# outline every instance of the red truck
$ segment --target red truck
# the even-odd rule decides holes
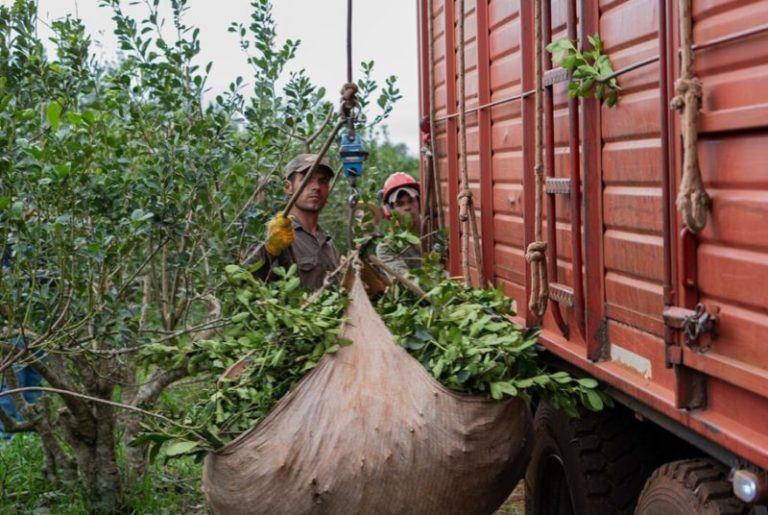
[[[468,256],[475,282],[481,274],[516,300],[521,324],[541,327],[541,342],[555,366],[599,378],[616,402],[615,408],[573,420],[544,403],[536,408],[534,449],[526,476],[526,514],[667,513],[764,513],[768,487],[768,237],[768,0],[463,0],[441,0],[418,0],[421,115],[425,141],[421,172],[430,205],[449,233],[449,263],[452,274],[462,274],[462,225],[459,221],[462,163],[465,155],[477,224],[481,266],[471,244]],[[569,73],[553,64],[546,51],[536,67],[537,28],[540,19],[541,45],[567,37],[586,49],[589,35],[599,34],[621,88],[618,105],[610,108],[594,98],[568,98]],[[525,249],[536,240],[536,168],[538,147],[542,153],[543,174],[541,216],[546,251],[549,303],[541,320],[527,307],[532,285]],[[703,188],[710,199],[704,227],[699,232],[684,223],[676,204],[686,160],[697,155]],[[669,108],[687,51],[702,87],[701,110],[694,114],[693,134],[684,134],[682,116]],[[537,77],[541,77],[542,137],[537,145]],[[692,42],[684,39],[686,21],[692,29]],[[466,152],[462,155],[462,133],[466,133]]]

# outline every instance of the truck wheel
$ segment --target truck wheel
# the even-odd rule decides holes
[[[708,515],[734,515],[747,513],[745,505],[732,494],[732,486],[728,479],[728,469],[715,460],[704,458],[671,462],[659,467],[648,480],[641,494],[635,515],[685,515],[693,513]]]
[[[534,425],[535,432],[533,453],[526,472],[525,515],[558,515],[585,514],[596,515],[631,514],[646,479],[661,461],[653,441],[653,426],[635,421],[632,412],[618,406],[598,413],[588,413],[577,419],[571,419],[561,411],[543,403],[537,410]]]

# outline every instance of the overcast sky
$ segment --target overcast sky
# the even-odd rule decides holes
[[[355,65],[355,79],[359,76],[358,65],[362,59],[375,61],[374,76],[382,85],[386,76],[397,75],[403,99],[398,103],[387,123],[393,141],[406,143],[414,154],[418,147],[417,27],[416,4],[413,0],[355,0],[353,12],[353,61]],[[295,71],[304,68],[315,84],[326,87],[329,99],[334,100],[346,77],[346,0],[273,0],[273,14],[276,21],[279,41],[289,38],[302,40],[295,59],[287,71]],[[236,35],[226,31],[232,21],[249,22],[250,0],[188,0],[190,9],[186,17],[187,23],[201,28],[201,62],[213,61],[212,75],[208,83],[214,91],[221,91],[240,74],[247,82],[250,71],[239,48]],[[94,52],[104,60],[113,60],[117,47],[112,33],[113,23],[108,9],[98,7],[98,0],[38,0],[40,18],[47,21],[71,14],[77,14],[85,23],[98,47],[94,47]],[[125,11],[133,13],[128,6],[130,0],[124,0]],[[0,0],[3,5],[10,5],[13,0]],[[160,0],[169,5],[171,0]]]

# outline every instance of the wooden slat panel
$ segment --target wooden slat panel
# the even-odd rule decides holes
[[[658,139],[644,139],[642,140],[633,140],[606,144],[603,148],[603,178],[606,185],[625,185],[629,184],[638,185],[660,185],[660,169],[661,151]]]
[[[768,132],[757,134],[746,134],[735,137],[707,138],[700,141],[699,146],[700,165],[702,176],[708,187],[748,189],[757,190],[768,190],[768,173],[764,173],[768,162]]]
[[[606,51],[609,55],[619,49],[635,45],[656,37],[658,22],[658,2],[643,0],[630,0],[602,13],[600,21],[600,35],[604,42]]]
[[[712,199],[712,209],[708,224],[701,236],[706,241],[748,247],[759,250],[768,250],[768,190],[731,190],[709,188],[708,192]]]
[[[501,23],[509,21],[510,18],[517,17],[520,9],[519,0],[494,0],[489,3],[489,25],[494,28]],[[519,38],[514,41],[519,41]]]
[[[511,183],[495,182],[493,190],[493,204],[496,213],[513,214],[522,217],[524,209],[523,203],[524,201],[522,184],[518,183]]]
[[[489,42],[490,54],[491,61],[495,61],[502,56],[514,52],[519,51],[520,29],[519,19],[517,19],[491,30]]]
[[[604,222],[607,227],[628,230],[652,232],[660,234],[662,229],[662,221],[659,215],[662,209],[661,198],[661,189],[654,187],[615,187],[609,186],[604,189]]]
[[[655,236],[635,234],[616,230],[607,230],[605,234],[604,242],[605,252],[605,266],[607,270],[620,271],[635,277],[647,279],[661,283],[663,276],[662,242],[661,237]]]
[[[708,244],[700,246],[698,254],[699,262],[699,284],[701,292],[705,295],[728,301],[734,304],[765,310],[768,305],[768,253],[751,251]]]

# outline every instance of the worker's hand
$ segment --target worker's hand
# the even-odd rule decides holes
[[[279,212],[273,219],[268,222],[267,227],[267,238],[265,242],[265,248],[268,253],[273,256],[279,255],[293,243],[295,236],[292,220]]]

